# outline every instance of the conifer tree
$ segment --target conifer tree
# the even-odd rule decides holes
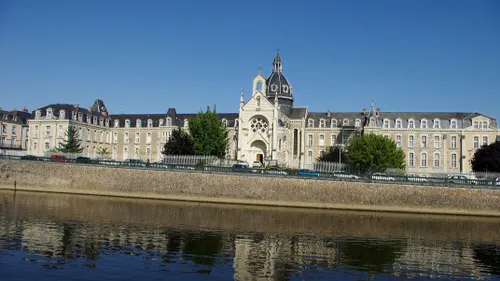
[[[66,132],[66,139],[62,142],[59,143],[59,146],[58,151],[62,153],[80,153],[84,150],[81,146],[81,141],[77,138],[79,138],[78,133],[76,128],[72,126],[69,126]]]

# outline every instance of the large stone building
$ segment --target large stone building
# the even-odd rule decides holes
[[[20,155],[27,149],[28,145],[28,120],[32,118],[31,115],[25,107],[22,112],[15,109],[11,111],[0,110],[0,154],[10,154],[14,155],[18,154]]]
[[[268,78],[259,72],[253,80],[251,95],[247,99],[241,91],[239,112],[219,114],[220,119],[225,123],[229,131],[230,140],[227,151],[228,158],[242,160],[251,163],[255,161],[266,162],[273,160],[280,165],[295,168],[311,167],[315,161],[328,146],[346,145],[352,135],[363,133],[372,133],[386,136],[395,140],[398,146],[405,151],[408,171],[422,174],[441,173],[464,173],[470,171],[470,161],[476,149],[482,145],[494,142],[499,134],[497,122],[494,118],[475,112],[386,112],[374,107],[373,101],[369,109],[362,109],[358,112],[309,112],[307,106],[295,106],[293,88],[284,75],[282,58],[277,54],[273,61],[273,69]],[[135,159],[158,161],[162,159],[161,152],[172,131],[179,126],[187,128],[189,120],[196,114],[181,114],[176,112],[175,108],[170,108],[166,113],[154,114],[130,114],[110,115],[102,100],[97,99],[90,108],[81,108],[77,105],[63,104],[53,104],[34,110],[35,119],[29,121],[30,133],[29,154],[42,155],[59,144],[65,138],[65,132],[69,125],[77,126],[84,150],[83,154],[92,157],[98,157],[98,151],[106,147],[111,153],[111,157],[116,160]]]

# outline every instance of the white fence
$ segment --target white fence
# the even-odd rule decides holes
[[[0,149],[0,155],[11,156],[23,156],[27,155],[27,150],[23,150],[7,149]]]

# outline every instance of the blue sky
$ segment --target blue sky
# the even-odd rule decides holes
[[[429,0],[275,1],[193,0],[171,1],[105,1],[99,0],[76,1],[2,0],[0,7],[0,108],[9,109],[27,107],[32,110],[50,103],[71,103],[89,107],[96,97],[103,99],[112,113],[162,113],[174,106],[180,113],[196,112],[215,103],[219,112],[237,112],[241,88],[249,98],[252,80],[261,64],[265,75],[269,75],[277,46],[283,59],[284,73],[294,88],[295,104],[309,107],[309,111],[359,111],[370,106],[371,99],[383,111],[478,111],[496,118],[500,118],[500,1],[462,0]]]

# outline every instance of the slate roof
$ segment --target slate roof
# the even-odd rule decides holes
[[[305,117],[306,117],[307,109],[307,107],[292,107],[288,116],[291,120],[301,119]]]
[[[62,104],[56,103],[58,104],[50,104],[32,111],[32,114],[34,118],[37,110],[41,110],[41,117],[46,116],[48,107],[53,110],[53,116],[59,118],[61,110],[66,110],[65,119],[70,119],[72,112],[82,113],[83,117],[83,120],[85,120],[87,116],[98,117],[107,117],[106,114],[108,114],[103,112],[93,111],[91,107],[89,112],[89,108],[82,108],[77,105],[73,104]]]
[[[11,123],[21,124],[22,125],[26,125],[29,119],[32,119],[32,115],[28,112],[24,111],[20,111],[14,110],[10,111],[2,110],[0,108],[0,121]],[[17,115],[17,121],[16,118],[15,118]]]

